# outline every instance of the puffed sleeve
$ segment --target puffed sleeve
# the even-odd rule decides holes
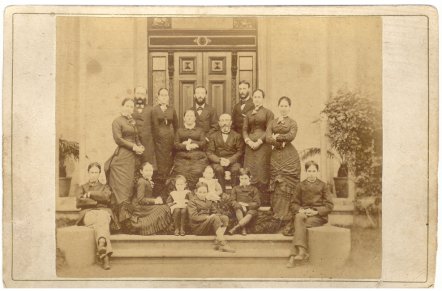
[[[291,121],[290,124],[290,129],[288,133],[284,134],[280,134],[280,135],[276,137],[276,141],[281,142],[290,142],[294,140],[296,136],[297,132],[298,129],[297,124],[295,121]]]
[[[124,147],[130,150],[132,150],[135,144],[126,140],[123,138],[122,129],[123,125],[117,119],[113,121],[112,125],[112,129],[113,137],[117,145],[120,146]]]

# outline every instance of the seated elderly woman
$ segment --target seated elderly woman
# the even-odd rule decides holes
[[[196,121],[195,112],[192,110],[187,110],[184,114],[184,127],[177,130],[175,137],[174,147],[176,152],[174,162],[172,176],[183,175],[187,180],[189,189],[193,189],[201,176],[205,168],[208,164],[208,160],[205,152],[206,140],[203,130],[196,126]]]
[[[84,225],[93,229],[95,233],[95,237],[97,246],[97,255],[101,262],[104,269],[106,270],[110,269],[109,259],[112,254],[112,249],[110,239],[110,223],[112,222],[117,223],[117,219],[114,216],[110,208],[111,192],[109,187],[99,182],[98,179],[101,172],[101,165],[98,163],[91,163],[88,167],[89,181],[80,187],[77,195],[77,208],[81,208],[80,215],[76,225]]]

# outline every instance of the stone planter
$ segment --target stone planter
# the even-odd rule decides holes
[[[69,194],[71,183],[71,177],[59,177],[59,197],[67,197]]]
[[[347,198],[349,197],[348,186],[348,178],[346,177],[334,177],[334,183],[335,187],[336,195],[338,198]]]

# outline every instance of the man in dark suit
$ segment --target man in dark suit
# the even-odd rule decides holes
[[[134,93],[135,109],[134,107],[133,117],[136,122],[137,129],[140,139],[141,144],[144,146],[144,151],[141,157],[143,162],[149,162],[153,167],[155,171],[157,168],[152,131],[152,106],[147,104],[147,90],[143,87],[134,87]]]
[[[254,105],[251,97],[250,96],[250,83],[246,81],[242,80],[239,84],[239,90],[240,102],[235,105],[232,112],[233,129],[237,132],[242,135],[242,129],[245,116],[248,112],[253,110],[255,106]]]
[[[218,125],[219,123],[220,130],[214,133],[210,139],[207,151],[207,155],[214,169],[216,176],[224,191],[226,186],[225,175],[225,171],[230,171],[232,180],[232,186],[238,185],[239,181],[238,179],[239,169],[241,168],[240,159],[244,151],[244,142],[242,137],[237,133],[231,129],[232,121],[230,114],[222,114],[219,119]]]
[[[205,134],[207,141],[211,135],[218,130],[218,118],[216,110],[206,103],[207,89],[201,86],[197,86],[194,91],[194,106],[190,109],[195,112],[196,120],[196,126],[202,128]]]

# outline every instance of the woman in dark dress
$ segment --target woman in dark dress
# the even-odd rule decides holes
[[[105,169],[107,181],[113,193],[113,202],[114,206],[117,206],[116,213],[119,213],[119,207],[124,201],[129,201],[133,194],[134,176],[138,157],[143,153],[144,149],[138,138],[135,120],[131,117],[134,109],[134,103],[133,99],[125,98],[122,103],[121,115],[114,120],[112,124],[112,131],[114,140],[118,146],[113,155],[105,164]]]
[[[270,144],[266,143],[266,130],[269,123],[274,117],[273,113],[268,109],[262,106],[265,95],[264,90],[258,89],[254,91],[252,96],[255,107],[252,111],[248,112],[244,120],[243,129],[243,135],[246,146],[244,162],[244,167],[249,169],[251,172],[251,184],[258,188],[262,194],[261,201],[263,205],[269,205],[268,189],[270,160],[271,148]]]
[[[169,177],[173,162],[174,135],[178,127],[178,121],[175,109],[169,105],[169,94],[168,89],[163,88],[158,91],[158,105],[154,106],[152,114],[152,120],[153,124],[152,131],[154,136],[155,146],[155,154],[157,162],[158,171],[158,175],[157,179],[160,183],[164,183],[167,178]]]
[[[164,202],[160,196],[154,195],[152,178],[153,172],[153,167],[150,163],[146,162],[142,164],[140,171],[140,177],[137,182],[135,192],[129,203],[129,201],[123,202],[119,212],[120,216],[120,219],[124,232],[132,234],[149,235],[167,232],[172,222],[172,219],[169,206],[164,204]]]
[[[208,164],[208,159],[205,152],[206,140],[203,130],[196,126],[196,121],[195,112],[192,110],[187,110],[184,115],[184,127],[179,129],[176,133],[174,147],[176,152],[173,169],[173,175],[182,175],[186,177],[190,189],[193,189],[204,171],[205,168]]]
[[[295,139],[297,132],[297,123],[287,115],[290,113],[291,101],[288,97],[284,96],[278,100],[278,108],[280,113],[279,117],[270,122],[267,128],[266,140],[272,147],[270,173],[270,182],[271,204],[274,218],[279,219],[285,222],[291,221],[292,217],[290,209],[290,202],[291,196],[295,191],[296,187],[300,181],[301,167],[299,156],[297,151],[291,142]]]

